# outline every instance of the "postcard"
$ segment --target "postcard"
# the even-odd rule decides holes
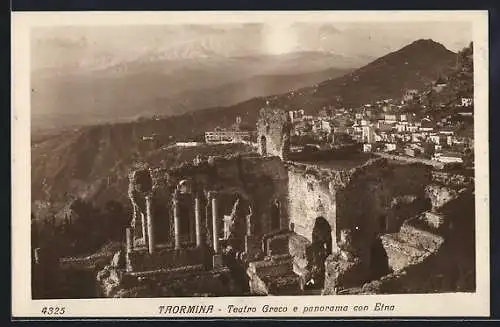
[[[19,318],[100,318],[205,318],[418,317],[489,316],[489,305],[488,15],[486,11],[266,11],[244,12],[13,12],[12,17],[12,316]]]

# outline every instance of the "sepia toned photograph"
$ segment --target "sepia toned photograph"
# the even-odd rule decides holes
[[[487,44],[476,43],[472,19],[404,19],[366,20],[352,12],[348,19],[301,19],[299,14],[285,20],[277,13],[250,16],[246,21],[215,19],[204,21],[200,12],[184,22],[165,13],[164,23],[70,24],[45,23],[28,27],[25,95],[27,124],[23,132],[29,143],[24,191],[23,212],[30,213],[30,226],[26,215],[12,216],[28,227],[22,241],[29,250],[27,289],[31,300],[72,299],[185,298],[184,307],[166,301],[159,314],[201,314],[214,310],[217,299],[234,299],[223,306],[222,314],[256,313],[247,303],[272,298],[275,305],[281,296],[302,305],[297,313],[327,315],[348,310],[335,302],[339,300],[384,295],[416,296],[424,294],[476,294],[478,290],[478,253],[488,261],[488,250],[478,250],[478,217],[487,225],[490,216],[478,216],[477,173],[488,175],[488,163],[477,159],[487,156],[488,143],[478,148],[478,123],[487,123],[488,104],[477,103],[477,49],[487,53]],[[395,303],[370,301],[373,311],[394,312]],[[264,314],[282,313],[269,304]],[[480,202],[487,206],[488,195],[482,190]],[[59,305],[49,310],[69,310]]]

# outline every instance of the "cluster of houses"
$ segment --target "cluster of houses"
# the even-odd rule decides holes
[[[464,163],[464,154],[473,149],[473,138],[456,133],[461,123],[461,119],[473,119],[473,98],[460,98],[455,108],[454,114],[447,115],[437,120],[429,115],[416,114],[419,110],[407,110],[412,104],[419,103],[422,96],[417,89],[407,89],[400,99],[384,99],[356,108],[347,108],[336,106],[325,106],[315,115],[308,114],[305,109],[289,110],[288,114],[293,126],[292,133],[292,149],[299,150],[304,147],[313,145],[318,148],[354,142],[361,144],[364,152],[384,152],[397,155],[434,160],[443,163]],[[242,118],[238,117],[232,127],[227,129],[219,128],[205,133],[205,143],[244,143],[254,141],[255,131],[240,129]],[[435,83],[434,88],[440,88],[444,87],[439,83]],[[425,105],[420,104],[421,108],[425,110]]]
[[[401,101],[389,99],[378,101],[373,104],[369,104],[357,109],[335,108],[327,107],[320,111],[317,116],[308,115],[302,110],[288,111],[294,126],[293,135],[299,138],[305,136],[312,137],[320,143],[332,143],[343,142],[347,138],[362,144],[364,152],[385,152],[405,156],[429,159],[445,163],[463,163],[465,152],[472,148],[473,140],[467,137],[457,135],[458,124],[455,118],[449,115],[437,121],[429,116],[423,116],[404,111],[406,103],[419,94],[416,90],[406,90]],[[460,102],[465,111],[457,114],[461,116],[472,116],[472,111],[465,110],[472,105],[472,98],[462,98]]]

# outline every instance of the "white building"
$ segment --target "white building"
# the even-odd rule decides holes
[[[463,163],[463,160],[461,154],[457,153],[442,153],[438,158],[437,156],[436,160],[445,163]]]
[[[468,107],[472,106],[472,102],[473,102],[472,98],[461,98],[461,105],[464,107]]]
[[[372,144],[368,143],[364,143],[363,146],[363,151],[366,152],[371,152],[372,150]]]
[[[237,143],[245,141],[250,141],[251,137],[251,133],[243,131],[214,131],[210,132],[205,132],[205,139],[206,143]]]
[[[293,110],[288,112],[290,116],[291,121],[293,122],[298,121],[302,119],[304,115],[304,110],[302,109],[300,110]]]
[[[434,135],[430,135],[429,138],[431,142],[438,145],[439,143],[440,145],[440,139],[441,139],[439,135],[433,134]]]
[[[365,143],[372,143],[375,141],[374,128],[366,125],[361,127],[362,137],[362,141]]]
[[[331,122],[329,121],[322,121],[322,129],[326,132],[331,133],[333,131],[333,127]]]
[[[408,125],[406,128],[407,131],[411,133],[414,133],[418,131],[418,127],[413,125]]]
[[[411,142],[420,142],[422,138],[423,137],[421,133],[412,133],[411,136]]]
[[[408,128],[409,126],[407,122],[401,122],[396,124],[396,130],[400,133],[409,131]]]
[[[396,144],[394,143],[385,143],[385,151],[387,151],[387,152],[396,150]]]
[[[391,124],[395,123],[397,122],[397,118],[396,115],[392,114],[385,114],[384,119],[386,123]]]
[[[404,96],[403,94],[403,99],[406,103],[406,101],[410,101],[414,99],[418,94],[418,90],[414,89],[410,89],[406,90]]]

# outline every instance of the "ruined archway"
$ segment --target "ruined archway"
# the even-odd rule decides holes
[[[219,191],[219,208],[223,226],[221,236],[226,244],[231,246],[236,251],[243,251],[244,247],[244,237],[255,227],[247,224],[253,224],[252,219],[253,212],[252,209],[252,203],[247,194],[238,189],[227,189],[225,190]]]
[[[134,238],[141,239],[146,245],[148,236],[147,233],[146,221],[148,209],[147,211],[148,202],[151,205],[151,198],[153,191],[153,180],[149,169],[145,168],[144,169],[134,170],[129,176],[129,181],[128,194],[132,205],[133,213],[131,224],[134,232]]]
[[[325,218],[320,216],[315,219],[312,235],[312,244],[318,244],[319,247],[324,249],[326,257],[332,253],[332,238],[331,234],[332,230],[331,226]]]
[[[266,136],[262,135],[260,139],[260,154],[264,156],[268,155],[267,154],[267,141]]]
[[[382,243],[380,237],[376,237],[372,242],[370,248],[370,279],[373,280],[378,279],[390,273],[391,270],[389,266],[388,256]]]
[[[312,235],[312,243],[310,247],[312,278],[314,281],[314,288],[322,288],[324,283],[325,265],[326,258],[332,253],[332,235],[331,237],[332,229],[326,218],[320,216],[315,219]]]
[[[272,204],[271,209],[271,231],[275,231],[280,230],[281,226],[281,204],[279,200],[275,200]]]
[[[191,181],[185,180],[181,180],[177,185],[174,196],[175,197],[177,214],[179,219],[179,238],[181,244],[193,244],[196,242],[195,221],[195,211],[194,200],[195,196],[194,192],[194,188]]]
[[[178,195],[179,207],[178,206],[180,221],[179,227],[180,227],[179,233],[181,238],[181,243],[194,243],[195,239],[194,238],[194,204],[193,206],[194,200],[193,195],[188,193],[186,194],[182,194]]]

